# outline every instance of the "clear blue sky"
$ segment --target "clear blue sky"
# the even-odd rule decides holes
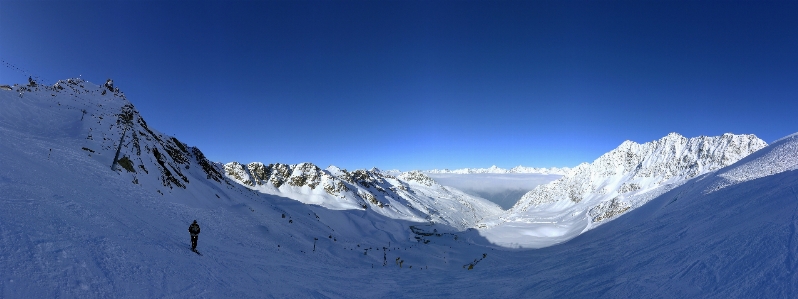
[[[421,169],[501,166],[571,166],[595,159],[627,139],[645,143],[675,131],[687,136],[752,133],[769,142],[798,130],[798,2],[657,1],[607,2],[564,2],[312,1],[245,2],[0,1],[0,59],[48,81],[80,76],[98,84],[112,77],[152,127],[199,148],[214,161],[282,163],[314,162],[323,168],[331,164],[346,168]],[[0,84],[25,83],[28,75],[0,66]]]

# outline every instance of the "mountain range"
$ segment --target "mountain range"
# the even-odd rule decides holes
[[[0,296],[7,298],[72,297],[91,298],[126,297],[327,297],[331,298],[418,297],[718,297],[794,298],[798,249],[798,195],[798,134],[791,135],[769,144],[750,134],[687,138],[674,133],[648,143],[623,142],[618,148],[564,173],[560,178],[532,190],[506,212],[481,198],[439,184],[420,171],[345,170],[334,167],[321,169],[312,164],[219,163],[208,160],[200,150],[148,126],[141,115],[111,80],[98,85],[75,78],[48,85],[32,82],[0,89],[0,260]],[[203,257],[190,251],[186,227],[196,218],[202,227],[198,245]],[[545,248],[519,251],[507,247]]]
[[[481,198],[472,196],[453,188],[442,186],[421,172],[413,171],[391,174],[382,172],[378,169],[349,171],[333,166],[323,170],[311,163],[304,163],[289,165],[277,163],[265,165],[256,161],[245,165],[235,162],[224,164],[225,172],[229,178],[262,193],[285,196],[307,204],[315,204],[331,209],[367,209],[391,218],[419,222],[428,222],[444,224],[460,230],[464,230],[474,225],[485,217],[501,212],[501,208],[497,205]]]

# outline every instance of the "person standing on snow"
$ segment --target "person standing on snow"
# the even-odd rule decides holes
[[[192,250],[192,251],[196,250],[197,245],[198,235],[200,232],[200,228],[197,222],[197,220],[194,220],[192,224],[189,226],[188,230],[191,236]]]

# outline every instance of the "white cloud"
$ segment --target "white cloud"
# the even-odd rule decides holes
[[[437,174],[427,173],[427,175],[435,180],[442,185],[456,188],[468,193],[485,198],[499,205],[506,210],[518,201],[522,195],[540,185],[559,179],[562,175],[529,174],[519,173],[497,174]]]

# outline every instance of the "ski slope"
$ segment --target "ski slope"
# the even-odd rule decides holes
[[[141,155],[130,139],[124,142],[120,155],[132,161],[136,172],[110,167],[124,128],[116,123],[121,110],[130,103],[123,96],[100,85],[75,80],[62,90],[50,86],[0,91],[0,273],[0,297],[5,298],[391,298],[445,297],[510,298],[690,298],[794,298],[798,293],[798,232],[798,139],[793,135],[778,141],[729,166],[693,178],[634,209],[567,242],[536,250],[514,250],[492,244],[475,229],[460,231],[445,225],[394,219],[368,209],[334,210],[247,188],[225,177],[213,176],[223,166],[207,163],[199,151],[135,121]],[[204,256],[191,253],[187,227],[196,218],[202,227],[198,249]],[[162,153],[159,163],[152,150]]]

